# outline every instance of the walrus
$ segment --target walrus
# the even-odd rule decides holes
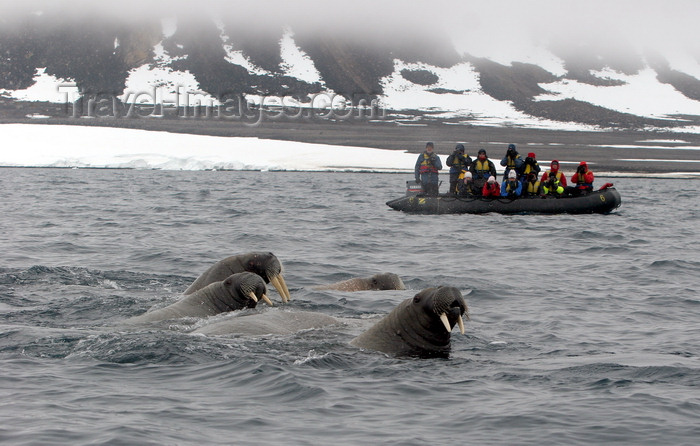
[[[332,284],[316,286],[312,289],[319,290],[360,291],[369,290],[405,290],[405,286],[401,279],[398,275],[391,273],[381,273],[369,277],[361,278],[353,278]]]
[[[349,342],[356,347],[402,356],[411,356],[428,357],[449,355],[452,328],[458,324],[461,333],[464,334],[464,326],[462,315],[468,316],[468,308],[459,290],[453,287],[440,286],[436,288],[428,288],[421,291],[413,297],[402,302],[390,313],[369,329]]]
[[[187,317],[203,317],[212,316],[220,313],[255,307],[260,299],[270,303],[266,295],[267,291],[264,281],[259,275],[249,272],[241,272],[229,276],[222,281],[214,282],[199,290],[186,296],[177,302],[166,307],[147,312],[143,314],[126,320],[124,324],[135,324]]]
[[[395,309],[370,328],[350,341],[351,345],[364,349],[378,351],[399,356],[444,357],[449,355],[450,349],[451,332],[455,325],[459,326],[460,332],[464,335],[464,326],[462,315],[468,316],[467,305],[458,289],[451,287],[427,288],[399,304]],[[302,330],[341,324],[342,320],[320,313],[297,311],[282,311],[270,309],[263,313],[257,313],[224,319],[196,329],[192,333],[211,335],[239,334],[244,335],[289,334]]]
[[[265,253],[261,252],[252,252],[228,257],[217,262],[200,275],[187,289],[183,294],[188,295],[197,291],[214,282],[222,281],[227,277],[232,274],[246,271],[257,274],[262,277],[265,283],[271,283],[280,295],[284,303],[290,301],[290,295],[282,274],[282,265],[275,255],[270,252]]]
[[[282,335],[291,334],[303,330],[319,328],[342,323],[337,319],[323,313],[300,311],[286,311],[271,309],[262,313],[245,314],[220,320],[201,327],[191,332],[200,334],[213,335],[235,334],[256,336],[269,334]]]

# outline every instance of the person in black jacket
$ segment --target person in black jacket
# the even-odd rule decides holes
[[[465,152],[465,148],[463,144],[457,144],[453,153],[449,155],[446,161],[447,166],[450,166],[450,184],[449,193],[453,194],[457,193],[459,178],[463,172],[469,170],[473,160]]]
[[[489,159],[484,149],[480,149],[476,160],[472,164],[470,168],[473,177],[474,185],[477,190],[482,190],[484,185],[492,175],[496,180],[497,175],[494,163]]]

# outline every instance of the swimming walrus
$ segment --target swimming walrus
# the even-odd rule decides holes
[[[232,274],[245,271],[257,274],[262,277],[265,283],[271,283],[280,295],[283,301],[286,302],[290,300],[290,295],[282,274],[282,265],[275,255],[269,252],[252,252],[228,257],[217,262],[200,275],[187,289],[183,294],[187,295],[197,291],[214,282],[221,281]]]
[[[351,345],[364,349],[378,351],[399,356],[417,356],[422,357],[447,356],[450,351],[451,332],[456,324],[464,334],[463,314],[468,318],[467,306],[458,289],[451,287],[427,288],[399,304],[395,309],[370,328],[352,340]],[[343,323],[339,319],[320,313],[297,311],[283,311],[270,309],[264,312],[228,318],[196,329],[192,333],[211,335],[237,334],[244,335],[289,334],[306,329],[319,328]]]
[[[405,290],[405,286],[401,279],[398,275],[391,273],[381,273],[369,277],[361,278],[353,278],[343,281],[331,284],[325,285],[314,286],[313,289],[318,290],[360,291],[369,290]]]
[[[266,295],[267,291],[264,281],[259,275],[247,272],[233,274],[221,281],[212,283],[166,307],[147,312],[143,314],[126,320],[124,324],[137,324],[186,317],[203,317],[212,316],[220,313],[238,310],[245,308],[254,308],[261,299],[271,304]]]
[[[451,330],[456,324],[464,334],[463,314],[468,318],[468,308],[458,288],[441,286],[441,287],[424,289],[413,297],[402,302],[391,312],[368,330],[358,336],[351,341],[351,345],[365,349],[378,351],[399,356],[418,356],[422,357],[441,356],[447,356],[450,351]]]

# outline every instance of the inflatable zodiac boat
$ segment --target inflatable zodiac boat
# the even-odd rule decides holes
[[[513,199],[503,197],[491,198],[468,196],[458,196],[451,194],[441,194],[437,196],[424,196],[412,185],[407,185],[406,196],[388,201],[386,204],[393,209],[409,213],[428,214],[458,214],[463,213],[478,214],[492,212],[506,214],[558,214],[562,213],[577,214],[597,213],[608,214],[621,205],[621,197],[618,191],[609,183],[599,189],[578,197],[524,197]]]

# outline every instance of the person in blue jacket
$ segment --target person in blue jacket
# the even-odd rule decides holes
[[[522,188],[522,184],[517,177],[515,170],[511,170],[508,175],[508,178],[502,182],[501,189],[501,196],[511,198],[517,198],[521,196]]]
[[[515,170],[519,177],[521,175],[524,161],[518,153],[515,144],[509,144],[506,154],[501,161],[500,164],[505,167],[503,179],[509,178],[508,177],[510,170]]]
[[[424,194],[437,196],[439,191],[438,171],[442,169],[442,164],[438,155],[433,152],[434,146],[432,142],[427,142],[425,151],[419,155],[415,165],[415,179],[421,186]]]

